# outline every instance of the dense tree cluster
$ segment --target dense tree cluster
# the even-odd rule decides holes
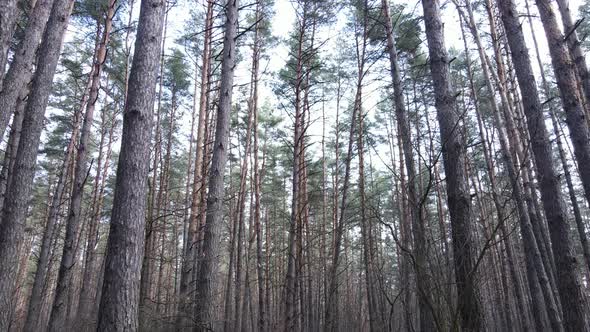
[[[590,259],[590,74],[587,63],[590,1],[548,0],[143,0],[0,0],[0,331],[590,331]],[[277,24],[292,15],[288,33],[279,36]]]

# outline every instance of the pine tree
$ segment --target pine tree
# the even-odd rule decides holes
[[[431,71],[436,99],[435,104],[440,125],[443,157],[445,169],[449,211],[451,220],[455,275],[458,295],[458,309],[461,316],[461,327],[468,330],[479,330],[483,327],[481,307],[475,276],[475,258],[471,221],[471,201],[465,176],[465,153],[459,132],[461,119],[455,112],[455,97],[450,84],[449,69],[449,58],[445,46],[440,15],[440,6],[438,1],[423,1],[426,31],[429,49]]]
[[[0,243],[0,290],[1,297],[0,306],[0,329],[8,330],[10,323],[10,317],[13,309],[12,298],[17,280],[18,257],[17,252],[23,241],[26,220],[25,216],[32,187],[37,154],[43,124],[43,120],[51,89],[51,84],[58,62],[64,33],[68,23],[73,4],[73,0],[56,0],[41,43],[40,50],[44,56],[39,58],[24,116],[17,154],[15,160],[14,172],[8,184],[6,199],[2,212]]]
[[[232,100],[233,81],[236,57],[236,46],[238,14],[238,0],[228,0],[225,11],[224,47],[222,64],[219,107],[217,111],[217,121],[209,181],[209,187],[207,199],[207,214],[204,231],[203,256],[199,264],[196,292],[197,299],[195,312],[198,324],[198,330],[207,330],[213,327],[213,288],[215,284],[212,279],[217,273],[218,263],[216,258],[219,254],[219,243],[221,239],[220,229],[223,210],[224,187],[223,182],[227,157],[229,130],[229,123]]]
[[[136,330],[138,326],[139,282],[144,246],[146,188],[146,179],[148,171],[149,150],[152,122],[151,114],[153,109],[158,65],[157,59],[160,52],[165,10],[164,1],[152,1],[142,0],[135,47],[135,54],[129,77],[129,85],[125,107],[121,148],[117,171],[117,176],[109,234],[104,276],[104,282],[100,304],[98,330],[102,331],[131,329]]]
[[[540,102],[525,41],[514,4],[511,0],[502,0],[499,5],[502,13],[502,17],[516,73],[520,87],[524,109],[527,119],[528,130],[531,136],[532,148],[538,171],[538,178],[541,188],[541,196],[551,235],[553,254],[558,275],[558,288],[563,309],[565,330],[584,330],[584,315],[581,305],[581,296],[579,282],[575,274],[576,266],[571,249],[568,220],[561,196],[558,180],[551,157],[550,148]]]

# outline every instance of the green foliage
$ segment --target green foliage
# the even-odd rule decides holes
[[[407,12],[408,4],[392,4],[390,7],[390,16],[392,21],[392,25],[394,29],[394,37],[398,53],[415,53],[422,43],[421,34],[422,32],[420,22],[420,18],[416,16],[414,12]],[[385,26],[381,21],[383,16],[380,2],[370,9],[369,17],[373,18],[371,24],[375,25],[370,29],[369,38],[373,45],[385,45]]]
[[[205,25],[204,20],[205,14],[196,8],[191,6],[189,16],[191,17],[185,21],[184,26],[183,33],[175,39],[176,44],[182,46],[187,56],[193,64],[200,63],[203,46],[203,40]]]
[[[72,13],[72,17],[78,20],[82,23],[90,23],[94,24],[97,22],[102,22],[105,13],[108,6],[108,0],[78,0],[75,2],[75,6]]]
[[[184,97],[188,96],[189,90],[191,83],[188,78],[189,74],[187,71],[188,65],[186,61],[184,53],[175,47],[165,60],[164,75],[164,85],[174,93],[178,94],[178,97]]]

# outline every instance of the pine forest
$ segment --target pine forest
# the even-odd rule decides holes
[[[590,332],[590,55],[590,0],[0,0],[0,332],[90,331],[119,332],[207,331],[224,332],[320,331],[497,332],[536,331]]]

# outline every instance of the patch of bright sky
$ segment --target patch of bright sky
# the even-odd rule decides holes
[[[272,90],[273,74],[277,72],[284,67],[288,57],[288,49],[284,42],[294,28],[296,18],[294,6],[291,0],[275,0],[274,9],[275,14],[272,18],[272,33],[281,40],[278,45],[269,51],[269,57],[266,63],[261,63],[261,68],[268,69],[261,79],[259,104],[269,103],[281,117],[288,120],[282,122],[284,126],[289,127],[293,124],[283,112],[292,112],[281,108],[280,104]],[[174,42],[175,38],[185,32],[186,23],[190,18],[190,9],[196,6],[203,8],[205,0],[178,0],[176,6],[169,10],[166,49],[178,47]],[[447,48],[453,48],[462,51],[463,46],[457,12],[451,1],[443,0],[443,18]],[[319,40],[327,40],[322,49],[323,55],[336,55],[340,48],[338,36],[346,21],[347,11],[343,10],[338,13],[334,24],[322,29],[318,34]],[[373,88],[369,85],[365,90],[363,95],[364,102],[363,107],[372,118],[377,105],[382,98],[381,90],[383,82]],[[237,66],[235,84],[239,85],[248,83],[250,76],[250,48],[244,51],[244,60]],[[180,133],[187,139],[180,139],[181,144],[187,145],[190,131],[192,101],[188,102],[184,107],[183,117],[180,122]],[[545,63],[550,62],[546,40],[541,22],[538,18],[533,20],[534,28],[539,43],[540,51]],[[312,116],[312,125],[308,132],[313,141],[318,142],[321,138],[322,127],[321,110]],[[421,15],[422,8],[420,0],[389,0],[394,4],[405,5],[406,11]],[[335,112],[333,100],[331,104],[326,105],[326,121],[329,127],[334,120]],[[583,0],[570,0],[570,7],[573,17],[577,19],[578,9]],[[523,25],[529,48],[533,46],[529,25],[527,21]],[[135,21],[138,17],[140,1],[136,1],[134,11]],[[519,12],[524,13],[524,0],[518,0]],[[319,143],[311,146],[311,153],[319,153]],[[70,28],[66,37],[67,42],[76,31]],[[534,15],[538,15],[532,0],[528,0]],[[350,98],[346,97],[343,101],[343,108]],[[187,70],[188,76],[193,76],[192,70]],[[533,66],[538,74],[538,69],[533,60]],[[340,119],[347,122],[349,119]]]

